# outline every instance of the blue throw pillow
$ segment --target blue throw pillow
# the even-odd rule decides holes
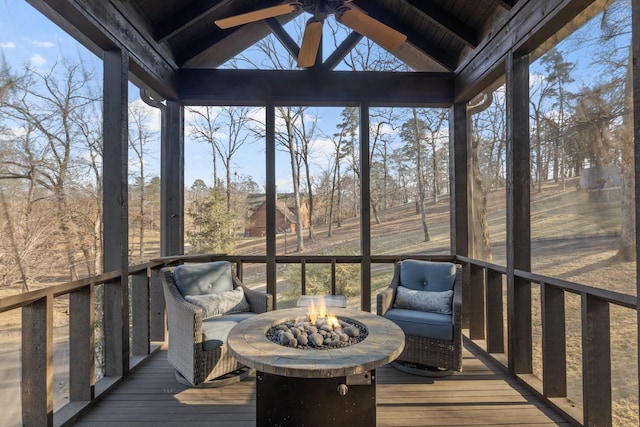
[[[421,291],[410,289],[403,286],[398,286],[396,290],[396,295],[394,307],[429,312],[444,314],[451,314],[452,301],[453,295],[453,290],[439,292]]]
[[[174,270],[174,280],[179,291],[183,296],[190,295],[197,295],[212,294],[230,291],[234,290],[231,268],[229,261],[217,261],[215,262],[187,264],[178,266]]]

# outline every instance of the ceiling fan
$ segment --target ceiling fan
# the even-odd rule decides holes
[[[279,16],[303,10],[313,15],[306,24],[301,47],[299,52],[297,65],[301,68],[312,67],[315,63],[321,39],[323,22],[328,15],[334,14],[337,21],[341,23],[378,44],[389,51],[395,50],[408,38],[403,34],[371,17],[351,3],[351,0],[302,0],[293,1],[217,20],[215,22],[220,28],[225,29],[265,19]]]

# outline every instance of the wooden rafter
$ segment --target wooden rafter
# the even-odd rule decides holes
[[[218,0],[201,0],[203,1],[194,2],[184,9],[182,13],[168,19],[156,26],[156,30],[154,36],[158,43],[164,42],[187,28],[194,23],[212,16],[216,12],[221,9],[225,2]],[[213,26],[213,19],[211,19],[212,24]]]
[[[421,0],[403,0],[407,3],[414,7],[416,12],[428,20],[432,23],[445,31],[467,46],[473,48],[477,47],[478,41],[478,37],[474,30],[461,22],[453,16],[430,2],[426,2]]]
[[[445,67],[449,70],[455,69],[457,58],[453,57],[450,53],[445,51],[427,40],[403,23],[391,17],[389,13],[373,4],[369,3],[366,10],[369,15],[375,19],[406,35],[407,41]]]

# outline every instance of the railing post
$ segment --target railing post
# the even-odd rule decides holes
[[[463,274],[462,278],[463,282],[462,295],[462,301],[463,299],[461,314],[461,325],[463,329],[468,329],[470,324],[470,317],[472,300],[471,299],[471,264],[467,262],[462,263],[463,269]]]
[[[331,263],[331,287],[330,292],[331,290],[331,295],[336,295],[336,260],[332,258]]]
[[[545,283],[540,283],[542,308],[542,332],[543,392],[545,396],[550,398],[567,396],[566,359],[565,303],[563,290]]]
[[[473,264],[470,264],[470,300],[468,301],[470,306],[470,315],[469,338],[473,340],[483,340],[485,337],[485,293],[484,272],[484,268]]]
[[[129,369],[129,331],[128,286],[122,286],[122,278],[118,277],[117,279],[107,282],[103,285],[104,289],[104,346],[105,368],[105,376],[112,377],[127,377]]]
[[[132,275],[132,355],[145,355],[149,354],[150,348],[149,344],[150,340],[150,306],[149,279],[147,270]]]
[[[94,285],[92,284],[69,294],[69,363],[70,367],[69,374],[69,385],[70,401],[91,401],[95,396],[95,348],[94,335],[95,321],[94,298]]]
[[[236,262],[236,275],[241,282],[243,281],[243,263],[241,259],[238,259]]]
[[[166,322],[165,305],[160,268],[151,269],[149,296],[150,305],[149,314],[149,334],[150,341],[157,341],[164,342],[166,338]]]
[[[306,295],[306,263],[305,259],[302,259],[300,264],[301,272],[301,295]]]
[[[584,426],[612,426],[612,421],[610,330],[610,320],[609,305],[606,301],[588,294],[582,294],[581,303],[582,312],[583,384],[583,398]]]
[[[486,285],[487,325],[486,330],[487,338],[486,347],[488,353],[504,353],[504,320],[503,297],[503,283],[502,274],[489,268],[486,271]]]
[[[22,421],[24,426],[32,426],[36,427],[53,425],[53,296],[49,295],[22,308]]]

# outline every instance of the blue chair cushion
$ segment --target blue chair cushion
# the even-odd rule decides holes
[[[399,308],[392,308],[386,313],[384,317],[396,323],[403,331],[407,335],[426,337],[447,341],[453,341],[453,315],[419,311]]]
[[[456,276],[456,269],[455,264],[447,262],[436,262],[416,260],[403,260],[400,266],[400,285],[410,289],[421,291],[442,291],[453,290]]]
[[[217,262],[188,264],[180,265],[174,269],[174,279],[177,287],[182,296],[189,295],[197,295],[212,294],[230,291],[234,290],[231,268],[229,261],[215,261]]]
[[[257,314],[252,312],[244,312],[240,313],[232,314],[204,319],[202,323],[203,333],[203,339],[202,346],[204,351],[212,350],[226,344],[229,331],[240,322]]]

